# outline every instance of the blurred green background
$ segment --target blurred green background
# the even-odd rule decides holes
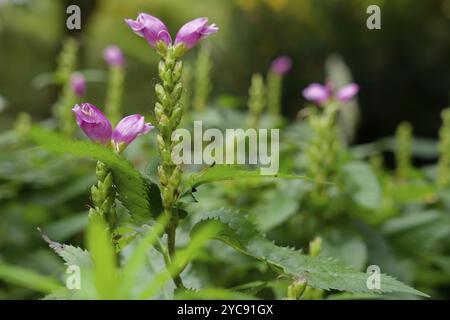
[[[200,16],[207,16],[221,28],[220,32],[214,36],[214,44],[211,48],[214,64],[212,102],[224,95],[243,97],[241,107],[245,107],[246,97],[251,74],[255,72],[265,73],[272,59],[282,53],[293,57],[294,67],[285,80],[283,114],[292,119],[305,103],[301,96],[301,89],[311,82],[322,82],[324,78],[324,63],[331,53],[339,53],[353,73],[354,80],[362,86],[359,96],[362,118],[355,142],[367,142],[392,133],[401,120],[411,120],[416,136],[437,137],[440,110],[448,105],[450,82],[450,0],[415,1],[411,0],[380,1],[372,0],[197,0],[193,1],[175,0],[88,0],[80,1],[44,0],[0,0],[0,84],[1,108],[0,127],[11,127],[11,119],[20,111],[28,111],[36,120],[50,117],[52,104],[56,99],[59,87],[52,85],[43,85],[44,73],[54,70],[63,39],[74,32],[66,29],[66,6],[78,3],[82,12],[82,30],[74,34],[81,42],[81,51],[78,70],[98,70],[89,83],[86,100],[100,105],[104,102],[106,69],[100,53],[107,44],[115,43],[124,50],[127,60],[127,73],[125,93],[125,112],[150,110],[154,101],[152,86],[158,57],[149,50],[146,43],[131,33],[123,21],[124,18],[134,18],[138,12],[148,12],[163,19],[173,34],[186,20]],[[382,30],[368,30],[366,26],[366,7],[375,3],[381,7]],[[194,61],[196,55],[192,52],[187,58]]]

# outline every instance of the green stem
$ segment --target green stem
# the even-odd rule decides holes
[[[282,80],[281,76],[273,72],[269,72],[267,78],[267,94],[268,110],[271,115],[276,116],[280,116],[281,102]]]
[[[76,96],[72,91],[70,82],[71,76],[75,68],[78,49],[78,44],[74,39],[70,38],[65,41],[61,52],[58,58],[58,66],[55,72],[55,79],[58,83],[63,85],[62,90],[54,107],[54,115],[58,121],[58,125],[63,134],[68,138],[72,138],[76,129],[71,109],[76,102]]]
[[[265,107],[266,101],[266,97],[264,81],[263,77],[259,74],[253,74],[249,91],[249,99],[248,103],[249,111],[247,122],[248,128],[257,128],[263,111]]]
[[[176,230],[178,223],[178,219],[176,218],[172,215],[172,218],[170,222],[166,231],[167,235],[168,249],[170,260],[173,262],[176,250],[175,244],[176,242]],[[184,285],[180,276],[180,274],[182,270],[179,270],[181,271],[173,276],[173,280],[177,288],[184,288]]]

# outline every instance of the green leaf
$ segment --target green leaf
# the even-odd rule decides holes
[[[179,274],[186,266],[190,261],[194,260],[201,250],[207,240],[215,237],[219,231],[220,227],[215,224],[212,224],[207,221],[196,229],[196,233],[191,235],[190,243],[184,248],[176,252],[168,268],[162,272],[156,275],[149,285],[140,293],[139,298],[142,299],[148,299],[154,296],[157,291],[168,281],[175,275]]]
[[[432,197],[437,193],[436,187],[433,185],[422,180],[416,180],[412,181],[408,181],[407,183],[400,183],[395,185],[395,191],[389,195],[396,201],[402,203],[425,202]]]
[[[345,164],[342,168],[342,172],[344,183],[344,189],[350,194],[352,199],[359,205],[365,208],[374,210],[380,207],[382,194],[381,193],[381,189],[376,176],[373,172],[370,166],[365,163],[356,161]]]
[[[324,233],[322,245],[321,256],[332,257],[336,259],[342,263],[360,271],[367,265],[368,253],[367,248],[362,238],[348,230],[344,230],[341,232],[334,230],[334,232]]]
[[[167,215],[161,215],[158,220],[138,243],[134,249],[130,256],[127,260],[122,270],[122,275],[119,290],[122,296],[126,296],[130,292],[132,288],[134,279],[137,277],[140,268],[145,261],[147,255],[150,248],[156,244],[163,233],[168,222],[168,218]]]
[[[49,245],[49,247],[53,249],[64,261],[67,266],[73,265],[77,265],[81,268],[92,268],[92,262],[90,254],[87,251],[80,248],[69,245],[63,244],[53,241],[44,233],[41,234],[43,238]]]
[[[208,183],[246,178],[273,178],[296,179],[312,180],[305,176],[282,173],[278,173],[273,175],[261,175],[260,170],[250,170],[242,169],[242,167],[237,165],[214,165],[209,167],[208,167],[197,173],[192,174],[183,184],[184,193],[189,193],[194,191],[199,186]]]
[[[328,290],[332,289],[357,293],[373,293],[400,292],[426,296],[426,294],[414,289],[387,275],[381,275],[381,285],[379,290],[368,290],[366,283],[368,278],[367,274],[350,269],[333,260],[319,257],[311,257],[292,249],[278,246],[265,238],[245,216],[225,209],[221,209],[201,215],[202,220],[193,228],[192,233],[205,222],[213,222],[221,227],[220,233],[213,239],[221,240],[237,250],[245,254],[267,263],[280,273],[292,277],[304,277],[310,287]]]
[[[100,299],[113,299],[117,297],[118,273],[116,267],[116,258],[113,245],[111,243],[111,236],[109,233],[106,225],[101,217],[94,216],[90,221],[87,232],[87,242],[89,250],[91,254],[94,265],[94,282],[98,295]]]
[[[436,250],[436,247],[442,245],[444,241],[448,239],[450,235],[450,216],[445,212],[434,210],[429,210],[420,212],[414,212],[390,219],[382,227],[382,232],[388,236],[390,240],[395,243],[397,247],[401,247],[404,251],[413,254],[420,252],[426,252],[432,250]]]
[[[256,205],[251,208],[250,215],[253,220],[260,229],[264,231],[272,229],[287,220],[299,210],[301,198],[306,189],[304,181],[284,181],[280,180],[275,189],[266,190],[264,196],[260,198]],[[278,214],[273,214],[275,212]]]
[[[49,293],[62,287],[54,280],[52,278],[40,275],[32,271],[22,268],[18,266],[0,263],[0,279],[13,284],[29,288],[40,292]]]
[[[118,198],[129,211],[132,217],[139,222],[147,222],[151,217],[151,215],[156,216],[162,212],[162,203],[158,186],[145,177],[138,171],[133,166],[129,161],[103,146],[85,141],[74,141],[68,140],[55,133],[39,127],[32,127],[29,133],[30,139],[46,149],[54,152],[70,154],[77,157],[96,159],[106,164],[113,174],[114,180],[118,193]]]

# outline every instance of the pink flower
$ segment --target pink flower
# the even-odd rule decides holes
[[[308,87],[304,89],[302,93],[304,98],[315,103],[320,105],[321,104],[328,100],[331,94],[331,88],[328,86],[317,83],[313,83],[308,86]]]
[[[82,97],[84,94],[86,90],[86,82],[85,78],[82,73],[77,72],[73,74],[72,74],[70,82],[71,88],[75,95],[79,97]]]
[[[336,92],[335,96],[337,100],[343,103],[345,103],[349,101],[357,94],[359,90],[359,87],[356,83],[352,83],[345,86]]]
[[[146,39],[150,46],[155,47],[158,41],[162,41],[168,46],[171,44],[172,40],[170,35],[166,26],[162,21],[155,17],[145,13],[140,13],[136,20],[129,19],[125,19],[125,21],[132,30],[138,35]]]
[[[122,66],[124,63],[124,59],[123,54],[119,47],[114,45],[113,45],[106,47],[103,52],[103,56],[108,65],[113,66]]]
[[[120,152],[137,137],[147,133],[154,128],[150,123],[145,123],[143,116],[136,114],[125,117],[119,122],[113,131],[110,123],[101,111],[94,106],[88,103],[82,103],[81,106],[76,104],[72,110],[75,116],[77,124],[92,141],[100,144],[107,145],[112,142],[116,150]]]
[[[112,133],[112,128],[110,123],[107,119],[102,112],[93,105],[88,103],[82,103],[80,107],[77,103],[72,110],[75,116],[76,121],[78,125],[90,139],[94,142],[106,145],[110,142]]]
[[[270,68],[271,71],[279,75],[285,75],[291,69],[292,65],[292,60],[290,57],[286,56],[281,56],[273,60],[273,61]]]
[[[215,24],[207,25],[208,21],[208,18],[202,17],[203,18],[198,18],[190,21],[181,27],[177,33],[175,41],[175,45],[182,43],[185,45],[188,50],[195,46],[200,40],[218,31],[218,28]]]
[[[355,83],[351,83],[345,86],[339,90],[334,94],[331,83],[328,82],[324,85],[316,83],[311,84],[306,88],[302,92],[304,98],[321,106],[325,102],[332,97],[336,100],[342,103],[347,103],[357,94],[359,90],[359,86]]]
[[[138,114],[134,114],[126,117],[121,120],[117,125],[112,134],[112,139],[117,149],[119,148],[119,144],[124,143],[127,145],[131,143],[135,138],[139,136],[147,133],[154,128],[150,123],[145,123],[144,117]]]

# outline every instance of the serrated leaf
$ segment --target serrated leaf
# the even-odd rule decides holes
[[[221,240],[241,252],[245,254],[267,263],[282,274],[292,277],[304,277],[310,287],[328,290],[332,289],[356,293],[375,293],[398,292],[408,293],[423,296],[427,295],[406,285],[387,275],[381,275],[381,285],[379,290],[369,290],[366,284],[369,275],[352,270],[331,259],[307,256],[295,250],[278,246],[266,239],[244,215],[224,209],[202,214],[201,220],[193,229],[192,233],[205,222],[213,222],[222,227],[219,234],[213,239]]]
[[[238,179],[243,178],[273,178],[296,179],[312,180],[305,176],[291,174],[281,173],[270,175],[262,175],[259,169],[255,170],[249,170],[237,165],[213,165],[198,172],[191,175],[183,184],[184,193],[189,193],[199,186],[208,183]]]
[[[153,216],[157,216],[162,210],[162,203],[158,186],[145,177],[138,171],[133,166],[129,161],[103,146],[85,141],[72,141],[61,137],[57,134],[39,127],[32,127],[28,135],[32,141],[46,149],[54,152],[70,154],[77,157],[90,158],[100,161],[106,164],[113,174],[114,180],[118,193],[118,198],[129,211],[132,217],[141,222],[147,221]]]
[[[63,244],[53,241],[44,233],[42,233],[43,239],[48,243],[49,247],[55,251],[64,261],[66,265],[70,266],[71,265],[76,265],[82,268],[92,268],[92,260],[90,255],[87,251],[80,248],[69,245]]]

